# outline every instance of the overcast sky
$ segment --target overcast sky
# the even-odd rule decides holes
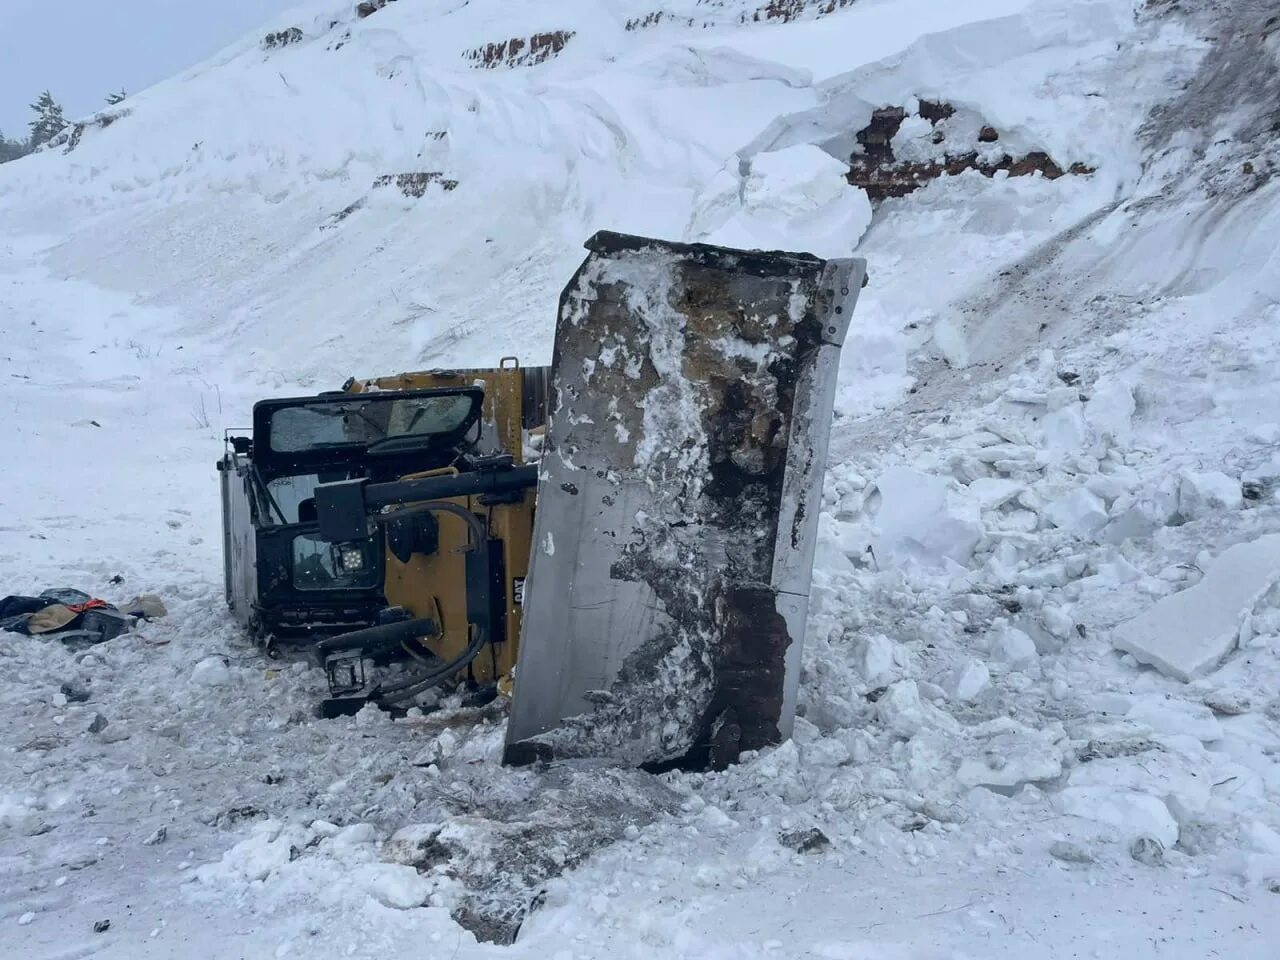
[[[9,137],[25,136],[32,115],[28,105],[47,87],[63,105],[68,119],[99,109],[108,93],[122,88],[135,93],[200,61],[269,20],[280,11],[297,5],[300,0],[0,0],[0,128]]]

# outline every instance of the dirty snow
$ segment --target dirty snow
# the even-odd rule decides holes
[[[1224,615],[1240,629],[1184,681],[1116,648],[1120,628],[1232,566],[1235,548],[1280,534],[1280,260],[1275,3],[1136,4],[1128,0],[869,0],[786,24],[752,21],[753,3],[635,2],[392,4],[363,21],[338,0],[314,0],[170,82],[132,97],[129,116],[0,170],[0,425],[14,460],[0,489],[0,570],[9,593],[72,585],[116,601],[155,592],[170,615],[87,652],[17,635],[0,635],[0,922],[6,954],[25,957],[548,956],[934,958],[973,956],[1271,958],[1280,932],[1280,594],[1251,563]],[[223,428],[242,425],[258,396],[334,388],[350,374],[549,356],[555,299],[596,228],[705,240],[723,230],[763,246],[866,255],[871,274],[844,350],[795,739],[721,774],[663,776],[680,804],[552,880],[511,948],[480,944],[453,919],[469,878],[410,867],[396,851],[442,825],[483,853],[484,818],[531,795],[523,774],[500,769],[501,713],[314,719],[322,679],[304,665],[266,659],[236,632],[224,610],[214,463]],[[876,105],[942,97],[1022,141],[1098,168],[1090,177],[948,178],[875,209],[839,186],[839,164]],[[535,68],[475,70],[461,51],[554,28],[576,30],[560,55]],[[410,197],[376,177],[435,170],[459,184]],[[1186,617],[1151,642],[1199,649]],[[812,828],[830,845],[800,854],[778,838]],[[264,51],[260,35],[298,25],[303,41]],[[656,27],[622,26],[661,8]]]

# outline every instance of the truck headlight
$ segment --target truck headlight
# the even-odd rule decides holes
[[[357,543],[344,543],[337,546],[336,552],[338,568],[345,573],[353,573],[361,571],[365,568],[365,558],[363,546]]]

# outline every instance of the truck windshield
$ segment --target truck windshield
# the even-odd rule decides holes
[[[476,399],[472,393],[397,398],[394,394],[346,399],[338,402],[327,400],[284,407],[272,413],[269,428],[271,450],[280,453],[294,453],[321,448],[344,446],[366,446],[389,437],[447,435],[466,425]]]

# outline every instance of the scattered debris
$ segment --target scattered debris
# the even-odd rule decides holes
[[[161,598],[154,594],[143,594],[132,599],[120,607],[126,615],[145,620],[159,619],[167,616],[168,612]]]
[[[39,736],[25,742],[17,746],[18,752],[48,752],[65,746],[66,742],[64,738],[56,736]]]
[[[108,726],[109,722],[101,713],[95,713],[90,723],[87,728],[87,732],[91,734],[97,734],[103,731]]]
[[[122,610],[111,604],[78,590],[67,588],[48,588],[37,596],[9,596],[0,600],[0,630],[35,636],[54,635],[70,647],[85,646],[108,641],[129,630],[137,618],[151,619],[164,616],[167,612],[161,600],[153,594],[135,598]]]
[[[1217,714],[1225,716],[1236,716],[1249,712],[1253,705],[1250,697],[1245,692],[1238,689],[1226,688],[1220,688],[1210,692],[1203,697],[1202,702]]]
[[[191,682],[200,686],[211,687],[222,686],[231,683],[232,677],[226,661],[222,657],[210,656],[198,661],[191,673]]]
[[[485,790],[484,770],[459,771],[460,778],[475,777],[474,785],[461,778],[449,788],[457,794],[459,816],[443,824],[415,825],[398,831],[385,848],[384,858],[425,871],[440,870],[460,883],[465,891],[452,912],[455,920],[482,941],[512,944],[526,916],[541,903],[540,892],[546,882],[583,861],[595,851],[628,836],[629,831],[679,809],[680,797],[658,778],[638,770],[615,767],[596,761],[562,761],[532,773],[524,791],[516,797],[489,796],[482,813],[464,799],[474,789]]]
[[[1094,739],[1089,741],[1077,755],[1078,762],[1085,763],[1100,759],[1111,759],[1132,756],[1147,752],[1164,750],[1161,745],[1149,739],[1127,739],[1107,741]]]
[[[167,826],[161,826],[154,831],[146,838],[142,841],[142,845],[149,846],[159,845],[167,840]]]
[[[830,840],[824,832],[815,826],[810,828],[783,832],[778,837],[780,843],[784,846],[801,854],[820,851],[830,846]]]
[[[111,921],[108,919],[97,920],[93,925],[93,932],[98,933],[106,932],[111,927]]]
[[[1095,857],[1087,850],[1078,844],[1067,841],[1056,841],[1049,847],[1049,852],[1052,857],[1063,862],[1082,864],[1090,864],[1095,862]]]
[[[1162,866],[1165,861],[1165,848],[1162,842],[1154,837],[1146,836],[1140,836],[1134,839],[1130,847],[1131,857],[1136,861],[1152,867]]]
[[[250,804],[246,804],[230,808],[216,815],[213,820],[213,825],[225,828],[233,826],[243,821],[262,818],[266,816],[266,812],[259,808]]]

